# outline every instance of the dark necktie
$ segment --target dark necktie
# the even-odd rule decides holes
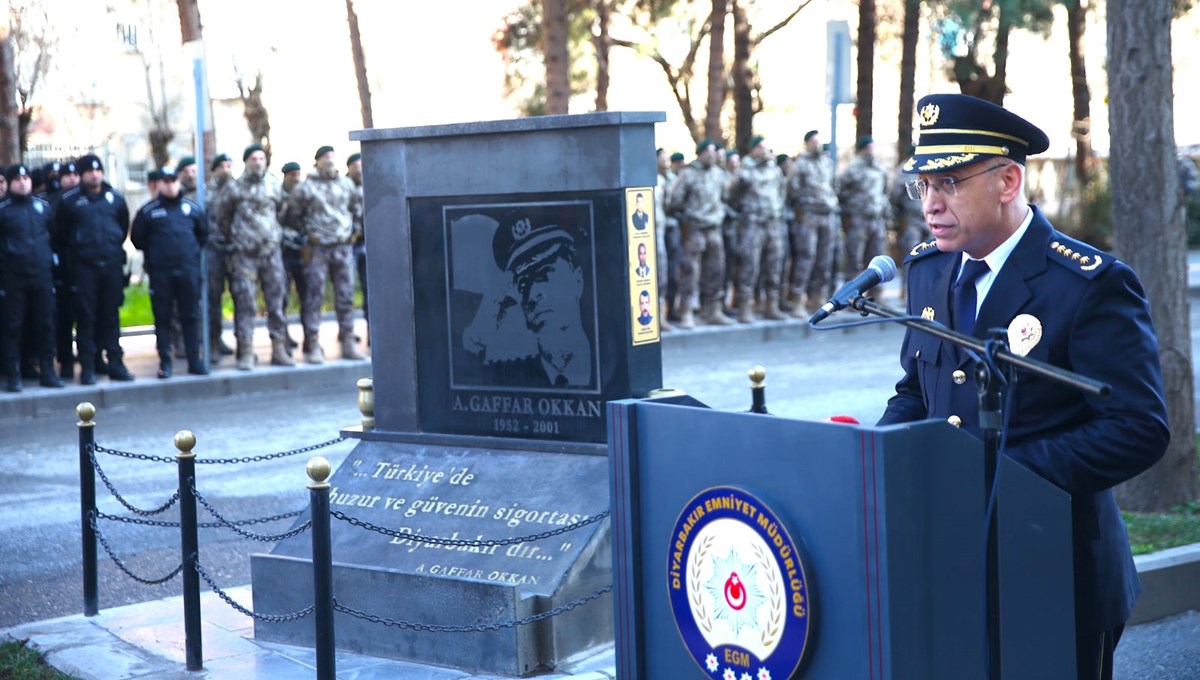
[[[960,275],[952,288],[953,322],[953,330],[971,335],[976,318],[977,296],[975,282],[982,276],[991,270],[985,260],[968,259],[963,266]]]

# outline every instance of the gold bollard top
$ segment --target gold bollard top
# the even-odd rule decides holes
[[[196,437],[190,430],[181,430],[175,434],[173,441],[178,450],[177,457],[194,457],[195,455],[192,451],[196,444]]]
[[[748,376],[751,382],[751,386],[756,388],[763,386],[765,379],[765,368],[760,365],[756,365],[748,371]]]
[[[75,409],[80,421],[76,424],[80,427],[93,427],[96,410],[95,406],[89,402],[80,402]]]
[[[306,473],[314,481],[306,486],[311,489],[315,489],[328,488],[329,484],[326,481],[330,475],[331,471],[331,466],[328,460],[321,456],[315,456],[309,460],[306,466]]]
[[[373,379],[369,378],[362,378],[357,381],[357,387],[359,391],[358,398],[358,407],[362,415],[361,420],[361,425],[364,430],[375,428],[373,385]]]

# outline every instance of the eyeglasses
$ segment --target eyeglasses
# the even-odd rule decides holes
[[[931,186],[944,196],[957,196],[957,186],[970,179],[1004,167],[1006,163],[1001,163],[962,178],[948,177],[935,178],[931,181],[920,179],[908,182],[905,185],[909,199],[914,200],[923,200],[927,197]]]

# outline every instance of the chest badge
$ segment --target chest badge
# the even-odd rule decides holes
[[[185,202],[181,206],[181,211],[184,216],[190,216],[191,210],[190,205]]]
[[[1020,314],[1011,321],[1008,327],[1008,342],[1013,353],[1024,357],[1038,344],[1042,337],[1042,325],[1039,319],[1029,314]]]
[[[935,320],[935,309],[927,305],[922,311],[921,316],[924,319],[932,321]]]

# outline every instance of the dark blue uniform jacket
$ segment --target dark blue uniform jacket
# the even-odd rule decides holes
[[[68,253],[73,263],[86,263],[99,268],[125,262],[124,242],[128,236],[130,221],[128,207],[122,195],[105,182],[97,194],[88,194],[82,185],[73,188],[63,193],[56,208],[55,221],[55,251]]]
[[[1072,495],[1077,631],[1082,634],[1098,633],[1126,621],[1140,589],[1124,524],[1110,489],[1153,465],[1165,452],[1169,436],[1156,337],[1142,285],[1128,265],[1054,230],[1038,208],[1032,206],[1033,221],[995,279],[980,309],[973,335],[984,338],[990,328],[1007,328],[1017,315],[1032,315],[1039,323],[1041,338],[1026,356],[1111,384],[1110,398],[1092,397],[1025,372],[1020,374],[1008,420],[1006,454]],[[960,417],[963,428],[979,437],[977,393],[971,359],[952,345],[910,329],[902,346],[901,362],[905,373],[879,424]],[[962,255],[957,252],[942,253],[929,242],[914,247],[908,258],[908,312],[946,322],[950,317],[950,290]],[[954,371],[965,371],[966,381],[956,385]]]
[[[49,225],[50,207],[47,202],[35,197],[11,194],[0,202],[0,275],[6,277],[18,277],[23,280],[50,280],[53,255],[51,250]]]
[[[139,211],[134,220],[131,237],[134,246],[145,253],[145,265],[148,272],[184,269],[194,269],[199,272],[201,249],[207,237],[207,225],[203,211],[197,203],[182,197],[171,199],[161,196],[145,204]]]

